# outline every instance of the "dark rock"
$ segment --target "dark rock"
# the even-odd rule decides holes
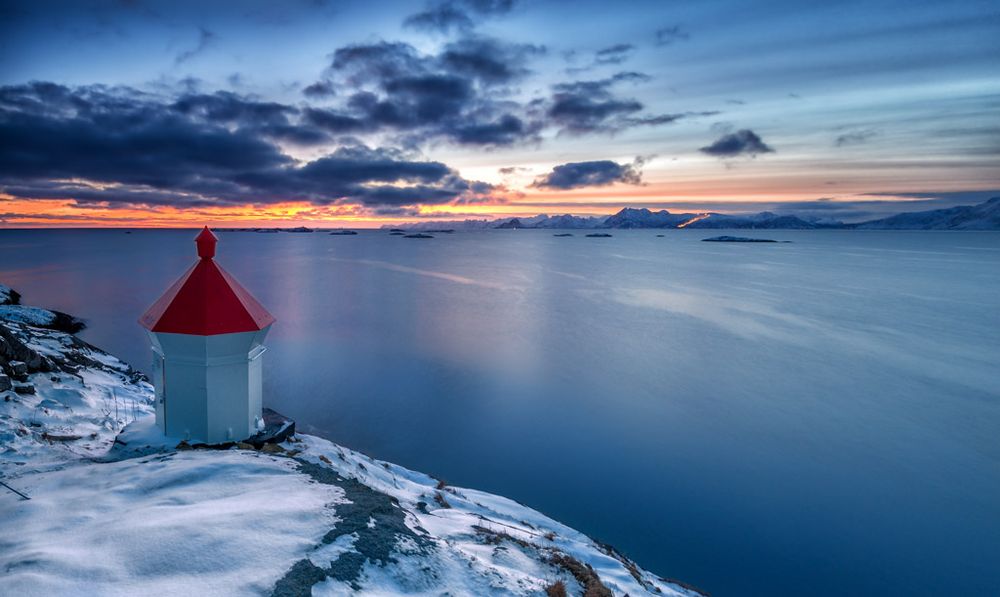
[[[603,238],[612,237],[612,235],[607,233],[590,233],[592,234],[587,234],[586,237],[597,238]]]
[[[58,311],[51,311],[55,316],[54,321],[46,327],[71,334],[75,334],[86,328],[86,323],[83,321],[65,313]]]
[[[15,384],[13,388],[15,393],[25,395],[31,395],[35,394],[35,387],[30,384]]]
[[[415,233],[417,234],[409,234],[404,236],[404,238],[408,238],[429,239],[434,238],[432,235],[420,233]]]
[[[570,237],[575,236],[571,233],[559,233],[552,236],[557,237]]]
[[[11,379],[8,375],[0,374],[0,392],[5,391],[12,389],[12,384]]]
[[[80,439],[84,436],[78,435],[71,435],[73,434],[65,435],[51,434],[44,432],[41,437],[46,440],[52,442],[66,442],[75,441]]]
[[[242,440],[257,449],[262,449],[268,444],[275,444],[283,442],[291,438],[295,432],[295,421],[269,408],[263,408],[262,413],[262,417],[265,425],[263,430],[247,439]]]
[[[391,229],[390,228],[390,232],[397,233],[403,233],[407,232],[403,229],[395,228]]]
[[[308,559],[302,559],[295,563],[276,584],[270,597],[300,597],[312,595],[312,587],[326,580],[327,572],[314,564]]]
[[[20,330],[31,330],[26,326],[22,327],[16,324],[0,322],[0,365],[5,365],[9,368],[9,363],[19,361],[25,363],[30,371],[51,371],[50,361],[26,345],[16,332]]]
[[[335,513],[340,520],[321,539],[321,545],[328,545],[345,535],[356,535],[352,551],[344,552],[325,569],[316,566],[308,559],[301,560],[291,567],[276,584],[271,594],[276,597],[290,595],[310,595],[312,586],[329,577],[344,582],[357,591],[362,590],[359,581],[366,565],[390,567],[398,563],[396,556],[402,543],[409,543],[408,554],[413,549],[423,553],[433,548],[433,542],[425,536],[416,532],[406,524],[406,514],[395,498],[372,489],[354,479],[341,477],[337,472],[326,467],[297,459],[300,471],[320,483],[337,486],[344,490],[346,503],[336,505]]]
[[[0,295],[0,296],[4,297],[0,301],[0,305],[19,305],[20,303],[21,295],[16,291],[12,289],[9,289],[9,292],[4,295]]]

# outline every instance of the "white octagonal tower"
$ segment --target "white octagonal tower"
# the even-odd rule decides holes
[[[246,439],[262,428],[262,381],[261,356],[265,349],[262,343],[275,319],[251,294],[213,260],[217,239],[206,226],[196,239],[199,260],[150,307],[139,321],[147,330],[154,354],[153,380],[156,391],[156,422],[165,435],[184,438],[192,443],[221,443]]]

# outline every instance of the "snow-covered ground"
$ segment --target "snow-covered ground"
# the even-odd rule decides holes
[[[0,320],[11,322],[22,323],[34,326],[47,327],[55,325],[59,316],[54,312],[47,309],[36,307],[20,305],[0,305]]]
[[[18,319],[0,321],[0,369],[13,369],[11,354],[30,365],[26,378],[16,382],[22,391],[0,390],[0,480],[31,499],[0,487],[0,568],[3,572],[2,593],[14,595],[541,595],[561,582],[570,595],[694,595],[698,593],[645,571],[614,550],[531,509],[502,497],[469,489],[450,487],[427,475],[376,460],[317,437],[300,434],[281,445],[262,449],[192,450],[158,434],[153,424],[151,387],[127,365],[65,333],[34,327]]]

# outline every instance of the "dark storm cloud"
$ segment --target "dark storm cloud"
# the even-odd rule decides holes
[[[306,122],[315,127],[337,134],[355,133],[370,130],[370,123],[356,117],[343,114],[336,111],[316,108],[306,108],[303,113],[303,117]]]
[[[448,0],[431,3],[424,11],[411,15],[404,20],[404,26],[420,30],[447,33],[454,31],[467,31],[472,29],[483,19],[509,13],[515,4],[515,0]]]
[[[204,174],[213,177],[245,169],[268,169],[282,166],[291,161],[270,144],[241,129],[231,130],[221,124],[197,119],[134,92],[89,88],[75,89],[49,84],[0,87],[0,170],[5,177],[86,179],[174,188],[194,185]]]
[[[422,54],[409,44],[397,42],[381,42],[345,46],[335,51],[326,75],[326,81],[341,81],[355,90],[336,107],[304,109],[304,121],[333,134],[357,134],[375,132],[395,132],[398,142],[414,147],[431,140],[443,140],[460,145],[495,146],[509,145],[536,140],[542,124],[530,120],[522,106],[506,97],[507,87],[519,81],[530,72],[524,65],[529,59],[544,52],[544,48],[529,44],[513,44],[482,36],[468,36],[445,45],[438,54]]]
[[[464,76],[475,82],[485,86],[508,84],[531,72],[523,65],[532,58],[546,52],[544,47],[531,44],[512,43],[484,36],[466,36],[459,40],[446,44],[440,54],[421,54],[412,45],[400,42],[383,42],[349,45],[334,51],[331,69],[357,84],[372,83],[383,86],[400,77],[432,74]]]
[[[307,98],[314,99],[321,99],[327,97],[335,96],[335,91],[333,85],[327,81],[318,81],[303,88],[302,92]]]
[[[219,205],[217,201],[183,193],[124,187],[100,188],[81,183],[39,180],[22,185],[7,185],[2,187],[5,193],[23,199],[49,199],[53,198],[72,199],[82,208],[104,205],[121,204],[155,206],[204,207]]]
[[[619,164],[613,161],[607,160],[568,163],[557,166],[549,173],[536,179],[532,185],[537,188],[564,190],[584,187],[605,186],[619,182],[629,184],[641,184],[641,166],[644,160],[638,159],[632,164]]]
[[[556,84],[547,115],[565,131],[571,133],[581,133],[622,128],[621,123],[624,118],[643,110],[644,106],[634,99],[620,99],[612,94],[611,87],[617,83],[629,80],[644,80],[645,76],[637,73],[620,73],[612,78]]]
[[[486,37],[467,37],[446,46],[440,57],[441,64],[453,72],[463,74],[491,84],[505,84],[521,78],[530,72],[524,65],[531,59],[545,53],[544,46],[529,44],[513,44]]]
[[[473,123],[465,125],[458,125],[453,132],[455,139],[460,143],[472,145],[494,145],[499,146],[510,145],[525,139],[537,137],[539,126],[535,123],[528,123],[513,115],[507,114],[494,121],[490,122]]]
[[[282,141],[299,145],[315,145],[329,141],[329,137],[323,129],[309,126],[301,126],[293,120],[299,115],[299,110],[295,107],[273,102],[263,102],[230,92],[219,91],[211,94],[187,94],[182,96],[170,106],[174,111],[192,118],[214,123],[238,126],[241,130],[277,141]]]
[[[253,100],[231,92],[219,91],[211,94],[188,94],[181,97],[172,105],[173,109],[183,114],[197,116],[211,121],[223,123],[242,124],[259,122],[271,124],[278,123],[287,123],[289,115],[296,113],[296,109],[276,102],[262,102]]]
[[[621,72],[603,79],[570,81],[553,86],[551,97],[536,98],[526,103],[515,99],[517,86],[531,73],[530,62],[547,51],[540,45],[512,43],[478,35],[468,35],[444,45],[438,53],[425,54],[408,43],[383,41],[345,46],[335,50],[321,83],[354,89],[353,93],[342,98],[336,107],[304,109],[305,120],[332,134],[395,133],[394,141],[414,148],[435,140],[461,145],[492,147],[538,142],[542,131],[550,127],[569,134],[618,131],[629,127],[660,125],[703,113],[648,114],[640,101],[618,95],[617,85],[647,82],[651,77],[637,72]],[[624,44],[607,48],[602,56],[611,61],[632,51],[631,45]]]
[[[435,204],[484,200],[495,190],[491,185],[465,180],[443,163],[415,160],[402,151],[355,144],[341,147],[321,158],[301,165],[283,153],[273,139],[309,141],[308,135],[326,135],[308,124],[309,115],[300,118],[295,108],[226,93],[190,95],[167,101],[126,88],[83,87],[72,88],[46,83],[0,87],[0,188],[9,195],[29,199],[40,198],[73,200],[83,205],[104,204],[161,205],[200,207],[211,205],[260,204],[297,200],[321,204],[358,203],[365,206]]]
[[[647,75],[634,72],[622,72],[606,79],[569,82],[556,85],[546,112],[548,119],[564,133],[579,134],[598,132],[612,132],[635,126],[667,124],[691,116],[716,114],[716,112],[708,112],[653,115],[643,115],[644,105],[636,100],[617,96],[612,89],[618,84],[625,82],[644,82],[650,80]]]
[[[723,158],[736,157],[743,155],[753,157],[762,153],[773,153],[775,150],[763,142],[761,138],[750,129],[742,129],[735,132],[723,135],[710,145],[700,148],[701,152],[714,156]]]

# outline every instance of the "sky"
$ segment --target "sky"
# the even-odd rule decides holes
[[[512,0],[205,2],[136,0],[0,1],[0,226],[376,226],[408,221],[562,214],[611,214],[625,206],[692,212],[746,213],[767,210],[850,222],[910,210],[976,203],[1000,192],[1000,1],[926,2],[641,1],[627,2]]]

